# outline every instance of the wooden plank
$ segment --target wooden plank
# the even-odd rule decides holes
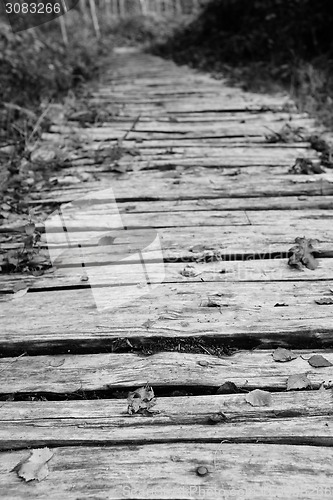
[[[63,218],[67,230],[84,231],[105,231],[125,228],[130,229],[151,228],[187,228],[194,227],[199,228],[203,226],[207,227],[216,226],[222,227],[227,226],[270,226],[276,224],[283,225],[291,229],[302,231],[305,222],[310,229],[318,231],[322,228],[323,232],[330,226],[333,219],[333,211],[326,210],[324,214],[321,209],[288,210],[283,211],[277,210],[263,211],[251,210],[249,214],[241,210],[215,210],[173,211],[169,212],[153,211],[153,206],[151,212],[131,213],[123,210],[120,218],[117,205],[113,201],[103,203],[89,204],[89,198],[87,198],[86,206],[74,203],[62,207]],[[47,220],[47,231],[63,231],[62,224],[59,228],[59,220],[51,215]],[[25,232],[21,219],[21,224],[2,224],[1,233],[12,230]],[[44,231],[44,224],[39,223],[36,228],[40,231]]]
[[[182,138],[174,138],[172,137],[163,139],[162,147],[173,147],[177,146],[184,147],[186,142],[186,145],[192,146],[196,146],[199,144],[223,146],[227,147],[230,145],[241,145],[249,148],[255,145],[263,146],[268,144],[266,138],[261,136],[255,137],[230,137],[213,137],[186,139]],[[43,132],[42,137],[42,141],[48,141],[53,144],[68,145],[73,146],[73,140],[79,139],[74,135],[63,135],[59,133],[55,133]],[[127,139],[123,141],[124,146],[135,147],[140,146],[140,148],[146,147],[161,147],[161,139],[152,139],[146,136],[135,139]],[[84,143],[80,143],[83,149],[85,146],[99,148],[100,146],[100,142],[88,142],[89,138],[86,134]],[[116,134],[116,137],[111,136],[104,140],[102,143],[117,144],[118,134]],[[308,143],[302,142],[293,143],[295,147],[301,147],[306,145],[308,148]],[[282,144],[278,144],[281,148],[292,147],[293,145],[280,143]],[[125,111],[123,116],[126,116]]]
[[[191,263],[188,271],[186,263],[165,263],[165,276],[164,283],[209,282],[241,282],[252,281],[256,282],[273,281],[333,281],[333,259],[320,260],[320,264],[315,273],[305,267],[302,273],[287,266],[285,259],[263,259],[257,260]],[[52,290],[70,288],[85,288],[90,286],[85,277],[85,271],[80,267],[66,267],[56,269],[51,272],[46,271],[43,275],[39,276],[18,273],[8,274],[1,274],[0,293],[16,291],[18,285],[24,283],[29,290]],[[112,283],[119,285],[126,283],[140,283],[142,279],[142,272],[135,267],[124,265],[113,266],[112,275]],[[103,266],[94,269],[94,286],[110,285],[110,279]],[[150,272],[149,277],[150,283],[155,284],[160,281],[160,264],[149,263]]]
[[[138,262],[138,251],[144,250],[146,260],[153,260],[163,258],[170,262],[181,261],[185,262],[198,261],[223,261],[237,255],[242,256],[255,255],[270,258],[282,258],[294,244],[295,236],[307,236],[321,241],[316,247],[323,255],[332,256],[333,228],[328,229],[328,223],[324,220],[314,221],[309,225],[304,221],[296,225],[278,224],[274,227],[267,225],[243,225],[241,234],[238,226],[221,226],[217,233],[215,226],[200,226],[196,228],[181,227],[177,228],[159,228],[156,234],[152,231],[141,229],[118,230],[101,233],[94,231],[70,232],[70,242],[75,247],[68,249],[67,243],[60,244],[57,235],[49,235],[49,248],[62,250],[54,263],[56,267],[79,265],[105,265],[119,261],[126,256],[129,261]],[[112,245],[99,246],[98,242],[103,234],[107,234],[115,238]],[[163,253],[156,254],[156,249],[149,246],[158,233]],[[7,244],[2,247],[12,248],[13,244]],[[78,248],[78,243],[83,248]]]
[[[170,177],[170,173],[158,172],[141,172],[139,176],[137,172],[130,172],[123,176],[100,173],[98,182],[85,182],[76,187],[62,186],[62,189],[44,190],[31,193],[30,197],[39,202],[49,200],[63,203],[88,194],[93,199],[92,193],[112,188],[117,199],[126,201],[133,200],[176,200],[180,199],[257,197],[333,195],[333,177],[331,173],[305,176],[286,174],[275,175],[263,170],[261,176],[255,176],[243,173],[235,176],[220,175],[219,169],[196,169],[188,172],[184,178],[177,176]]]
[[[145,426],[149,426],[154,422],[158,425],[168,424],[173,425],[207,424],[210,416],[220,412],[224,413],[229,421],[235,422],[263,420],[274,420],[287,417],[295,419],[300,417],[331,416],[332,412],[333,398],[332,389],[280,392],[271,392],[271,402],[269,406],[254,407],[245,400],[247,392],[234,394],[183,396],[156,397],[156,403],[152,410],[156,413],[144,417],[140,415],[130,416],[127,412],[126,391],[121,399],[101,399],[87,400],[81,399],[54,401],[2,401],[0,405],[0,419],[1,427],[5,424],[22,424],[40,420],[59,420],[59,426],[62,420],[100,420],[109,419],[110,426],[120,422],[128,427]]]
[[[315,300],[332,297],[329,284],[325,282],[312,282],[310,288],[308,282],[261,282],[259,287],[255,282],[198,283],[186,284],[163,284],[151,290],[145,285],[144,276],[140,283],[128,286],[94,287],[90,289],[52,291],[45,293],[28,293],[19,299],[13,300],[11,295],[1,295],[0,333],[0,347],[3,352],[22,351],[34,352],[39,349],[69,346],[102,348],[117,337],[155,339],[159,337],[177,338],[199,336],[226,344],[288,346],[313,345],[332,346],[332,305],[318,305]],[[84,272],[90,275],[90,285],[94,284],[93,273],[86,268]],[[213,297],[220,306],[211,307],[209,297]],[[276,307],[276,304],[287,304],[283,307]],[[20,321],[18,328],[17,317]]]
[[[52,393],[57,394],[68,394],[83,391],[111,391],[119,388],[124,389],[142,386],[148,383],[156,388],[180,388],[205,387],[216,389],[226,381],[231,381],[240,389],[251,390],[257,388],[277,391],[286,391],[288,376],[306,373],[313,389],[318,389],[322,384],[331,389],[333,377],[333,367],[313,368],[307,361],[314,352],[304,350],[295,352],[305,358],[300,357],[288,363],[278,363],[273,360],[271,349],[266,351],[239,351],[231,356],[220,357],[204,354],[188,354],[176,352],[163,352],[147,356],[142,356],[130,353],[77,355],[67,354],[52,356],[26,356],[19,358],[0,358],[0,368],[6,375],[0,387],[0,394]],[[315,351],[315,353],[323,354],[328,361],[333,362],[333,350]]]
[[[249,216],[252,210],[263,210],[267,211],[272,210],[278,211],[283,210],[294,210],[305,211],[311,209],[311,211],[318,210],[333,210],[333,196],[307,196],[301,195],[299,196],[235,198],[202,198],[191,200],[170,200],[146,201],[118,201],[117,207],[120,213],[137,213],[164,212],[162,213],[175,212],[218,211],[225,210],[246,210]],[[6,222],[0,226],[0,232],[6,232]],[[28,217],[22,218],[22,224],[26,223]],[[18,224],[21,219],[17,216]],[[322,216],[325,217],[325,211]]]
[[[132,415],[127,414],[127,399],[80,401],[6,402],[0,405],[0,450],[29,448],[46,446],[51,447],[77,445],[153,443],[174,441],[209,442],[219,441],[288,444],[313,444],[325,446],[333,446],[333,438],[331,430],[333,402],[331,389],[298,393],[273,393],[270,407],[255,408],[246,402],[245,395],[180,397],[157,398],[152,416]],[[219,425],[212,425],[211,416],[221,413],[227,418]]]
[[[0,453],[0,484],[4,500],[19,499],[44,499],[57,500],[61,497],[70,500],[79,498],[120,499],[127,497],[134,500],[148,498],[159,500],[163,498],[171,500],[178,498],[190,500],[206,498],[240,498],[246,494],[250,498],[256,500],[266,500],[270,498],[285,500],[286,496],[306,500],[317,498],[330,498],[333,493],[333,479],[331,473],[330,463],[333,458],[333,450],[329,448],[289,445],[245,444],[210,443],[206,444],[195,443],[179,444],[170,443],[155,445],[100,447],[69,447],[52,449],[54,455],[48,463],[49,476],[41,482],[34,481],[28,484],[24,483],[13,470],[17,464],[31,455],[26,450]],[[207,474],[201,478],[196,472],[198,466],[207,467]]]
[[[171,121],[170,124],[165,123],[157,127],[157,125],[143,124],[136,126],[134,131],[129,132],[128,138],[131,140],[143,138],[158,139],[162,140],[171,138],[177,139],[187,139],[216,137],[220,138],[227,137],[264,137],[273,132],[279,132],[281,128],[281,122],[269,122],[269,129],[265,124],[241,123],[230,123],[224,124],[220,123],[212,125],[203,126],[203,123],[198,126],[180,126],[181,124],[173,124]],[[91,140],[107,140],[113,138],[121,138],[128,129],[123,123],[114,123],[109,127],[75,127],[75,124],[69,126],[61,125],[53,125],[49,128],[51,133],[58,133],[66,135],[73,134],[82,138],[87,137]],[[304,120],[299,121],[295,120],[290,124],[294,127],[305,126],[310,129],[309,123]]]
[[[271,226],[275,224],[282,225],[291,229],[302,231],[305,223],[310,230],[318,231],[322,229],[324,233],[332,226],[333,218],[333,210],[323,212],[321,209],[286,210],[282,212],[278,210],[262,211],[253,210],[249,213],[239,210],[230,211],[221,209],[221,210],[184,212],[180,211],[139,213],[132,214],[123,212],[121,216],[122,227],[130,228],[164,228],[226,226]],[[81,208],[83,213],[78,212],[78,208],[75,204],[62,207],[65,222],[68,230],[75,228],[78,231],[97,231],[102,230],[106,231],[113,227],[112,216],[119,208],[112,202],[104,204],[98,204]],[[50,219],[48,223],[48,229],[62,230]]]

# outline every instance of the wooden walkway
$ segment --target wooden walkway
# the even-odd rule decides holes
[[[298,114],[288,97],[246,93],[200,73],[145,54],[117,50],[109,70],[77,111],[64,117],[61,108],[54,107],[54,123],[44,136],[40,148],[70,152],[72,158],[54,173],[55,180],[36,186],[30,194],[30,205],[49,214],[60,205],[81,198],[81,203],[65,206],[70,241],[77,244],[66,252],[63,227],[51,219],[49,235],[41,236],[56,253],[55,269],[38,277],[20,274],[0,275],[0,395],[0,499],[237,499],[308,499],[333,497],[333,365],[333,176],[328,168],[325,173],[305,175],[288,172],[299,156],[317,161],[318,155],[304,138],[316,130],[309,117]],[[288,266],[288,251],[298,236],[318,239],[319,268],[298,270]],[[43,480],[24,481],[14,468],[31,455],[29,450],[46,447],[52,451]],[[153,388],[157,401],[150,411],[128,414],[127,393],[148,384]],[[111,244],[98,244],[110,211],[109,189],[115,195],[123,224]],[[165,264],[165,278],[162,284],[158,250],[150,248],[143,252],[145,271],[149,277],[148,290],[142,280],[141,262],[132,254],[145,246],[149,231],[160,236]],[[17,246],[22,236],[14,230],[23,222],[17,220],[1,227],[2,252]],[[266,136],[287,126],[297,132],[292,142],[268,142]],[[296,358],[288,362],[275,361],[277,347],[292,349]],[[308,361],[314,353],[324,356],[330,366],[313,367]],[[112,308],[99,308],[101,298],[107,302],[111,284],[114,289]],[[248,402],[253,389],[266,391],[257,401]],[[83,233],[91,239],[89,247],[79,247]],[[95,124],[86,123],[93,109],[99,118]],[[286,390],[293,380],[306,390]],[[16,293],[24,284],[29,292]]]

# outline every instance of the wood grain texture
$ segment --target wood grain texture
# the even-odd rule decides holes
[[[10,346],[27,350],[48,344],[52,346],[71,344],[97,346],[117,337],[129,338],[184,337],[201,336],[228,343],[249,341],[263,345],[297,345],[311,342],[315,345],[329,346],[332,342],[332,305],[319,305],[314,301],[332,296],[329,283],[325,282],[313,282],[310,288],[307,282],[262,282],[259,287],[256,283],[211,283],[173,284],[163,284],[151,291],[141,283],[124,287],[94,287],[90,289],[52,291],[44,293],[29,293],[15,300],[9,295],[2,295],[0,319],[0,349],[8,350]],[[210,297],[216,302],[216,308],[209,305]],[[19,329],[16,319],[20,318]],[[284,304],[283,308],[274,306]]]
[[[264,345],[297,345],[311,342],[315,345],[329,346],[332,342],[332,305],[319,305],[314,301],[332,296],[329,283],[325,282],[313,282],[310,288],[307,282],[261,282],[260,287],[255,283],[211,283],[173,284],[164,284],[151,291],[141,283],[124,287],[94,287],[90,289],[52,291],[44,293],[28,293],[15,301],[10,295],[2,295],[0,319],[0,347],[7,351],[10,346],[27,350],[48,344],[52,346],[71,344],[97,346],[117,337],[131,338],[180,337],[201,336],[228,343],[235,341],[239,343],[248,341]],[[216,302],[216,307],[209,306],[210,297]],[[274,307],[283,303],[285,307]],[[16,319],[20,318],[19,329]]]
[[[272,357],[272,350],[267,351],[240,351],[229,357],[218,357],[205,354],[189,354],[174,352],[163,352],[148,356],[141,356],[130,353],[75,355],[40,356],[0,359],[0,369],[7,373],[0,389],[1,394],[16,393],[58,393],[63,394],[84,391],[113,390],[120,388],[140,387],[148,383],[154,387],[210,387],[216,389],[226,381],[231,381],[241,389],[251,390],[257,388],[279,390],[286,390],[288,376],[306,373],[314,390],[323,385],[331,388],[333,379],[333,366],[318,368],[311,367],[306,360],[314,353],[306,351],[295,351],[304,356],[287,363],[276,363]],[[323,354],[328,361],[333,362],[333,351],[328,349],[317,353]]]
[[[316,498],[331,498],[333,490],[333,481],[330,464],[333,457],[333,450],[329,448],[285,445],[211,443],[207,444],[193,443],[165,444],[138,446],[88,447],[53,448],[54,455],[48,464],[50,473],[44,481],[25,484],[17,476],[13,469],[19,462],[30,455],[26,450],[0,454],[0,482],[3,499],[8,500],[14,498],[27,500],[35,498],[57,500],[61,497],[71,500],[82,498],[119,499],[126,497],[133,499],[201,499],[204,494],[206,498],[222,498],[226,496],[235,500],[245,495],[253,500],[266,500],[272,498],[283,500],[287,497],[308,500]],[[195,471],[201,466],[207,468],[207,475],[202,478]]]
[[[5,402],[0,404],[0,449],[19,449],[23,447],[62,446],[77,445],[133,443],[150,443],[175,441],[210,442],[227,440],[233,442],[262,442],[294,444],[313,444],[332,447],[332,416],[333,404],[332,390],[280,393],[272,393],[272,401],[269,407],[252,407],[245,399],[246,394],[220,395],[157,398],[151,416],[131,415],[127,414],[127,399],[114,400]],[[226,420],[214,425],[209,417],[221,413],[226,416]]]
[[[153,176],[151,172],[141,172],[139,176],[135,171],[121,175],[100,173],[99,177],[100,181],[86,182],[76,187],[63,185],[61,190],[55,188],[31,193],[32,199],[36,199],[40,202],[48,200],[60,203],[64,203],[88,194],[93,201],[93,195],[98,197],[98,192],[104,190],[112,188],[117,201],[134,201],[193,199],[208,198],[227,198],[294,196],[333,196],[333,177],[331,173],[305,176],[286,174],[275,175],[266,171],[260,176],[252,176],[246,173],[234,176],[224,176],[216,169],[210,169],[208,174],[205,168],[198,168],[187,173],[186,178],[180,178],[176,175],[155,171]]]
[[[333,280],[333,259],[321,259],[315,273],[305,267],[302,272],[286,266],[286,259],[263,259],[255,260],[212,262],[168,263],[164,263],[165,273],[164,283],[208,282],[285,281],[327,281],[329,286]],[[6,293],[13,292],[19,284],[25,283],[30,290],[54,290],[67,287],[86,288],[90,286],[86,279],[85,271],[80,267],[65,267],[53,269],[40,276],[19,273],[11,274],[1,274],[0,293]],[[140,283],[142,279],[142,272],[135,266],[119,265],[112,268],[112,283],[119,285],[126,283]],[[105,271],[104,266],[94,268],[94,286],[110,285],[110,278]],[[150,282],[154,284],[158,283],[160,279],[160,268],[159,264],[150,263]]]

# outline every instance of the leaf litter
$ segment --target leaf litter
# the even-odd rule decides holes
[[[318,174],[325,173],[325,171],[322,167],[320,163],[320,160],[314,160],[307,158],[299,157],[298,159],[297,157],[295,164],[290,168],[288,172],[291,174],[307,175],[314,174]]]
[[[23,479],[27,482],[34,480],[41,481],[47,477],[49,473],[49,471],[47,463],[50,461],[54,454],[49,448],[46,447],[41,449],[35,449],[31,451],[31,455],[25,460],[17,465],[14,469],[17,473],[19,477]]]
[[[289,249],[292,255],[290,256],[288,261],[288,265],[299,270],[302,270],[303,266],[311,270],[315,270],[319,264],[313,255],[316,251],[312,245],[317,241],[312,239],[308,239],[304,237],[297,237],[295,240],[296,245]]]
[[[152,407],[156,404],[156,399],[152,387],[147,384],[147,385],[139,388],[132,392],[129,392],[127,400],[128,402],[128,410],[127,410],[130,415],[135,414],[142,414],[147,415],[155,413],[151,411]]]
[[[301,127],[296,128],[286,123],[279,131],[272,131],[271,129],[271,134],[266,135],[266,142],[271,143],[287,143],[300,142],[304,141],[304,129]]]

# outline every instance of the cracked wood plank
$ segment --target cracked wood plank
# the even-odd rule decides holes
[[[13,300],[10,294],[1,294],[0,332],[0,347],[3,352],[21,349],[26,351],[49,347],[72,345],[100,348],[116,338],[154,338],[199,337],[214,338],[216,342],[233,343],[253,342],[260,345],[293,346],[308,344],[327,346],[332,345],[332,305],[318,305],[315,300],[332,296],[328,282],[312,282],[310,288],[308,282],[261,282],[259,287],[256,282],[194,283],[177,283],[163,284],[151,290],[142,283],[123,287],[95,287],[91,289],[63,290],[27,294],[19,299]],[[209,307],[209,297],[213,297],[221,306]],[[277,308],[276,304],[286,304]]]
[[[316,498],[331,497],[333,493],[333,481],[330,464],[333,458],[333,450],[329,448],[289,445],[217,443],[170,443],[141,446],[77,447],[53,448],[54,455],[48,464],[50,473],[44,481],[26,484],[21,481],[13,470],[17,464],[30,455],[26,450],[0,453],[0,483],[3,500],[10,500],[14,498],[27,500],[36,498],[56,500],[60,497],[70,500],[81,498],[120,499],[126,496],[134,500],[146,498],[160,499],[162,495],[167,499],[181,498],[191,500],[203,498],[220,498],[227,496],[233,499],[240,498],[245,494],[256,500],[266,500],[273,497],[278,500],[285,500],[286,496],[306,500]],[[196,473],[197,467],[205,467],[208,472],[202,477]]]
[[[312,444],[326,446],[333,446],[332,428],[333,422],[332,414],[333,404],[332,389],[327,390],[281,393],[272,393],[272,401],[269,407],[253,407],[245,401],[245,394],[173,397],[158,397],[153,409],[154,413],[149,416],[127,414],[127,399],[55,401],[35,401],[5,402],[0,405],[0,449],[5,450],[50,446],[89,445],[94,444],[145,443],[177,441],[195,441],[264,442],[292,444]],[[227,419],[214,426],[209,418],[221,412]]]
[[[333,259],[321,260],[315,273],[307,268],[300,272],[287,266],[285,259],[271,259],[251,260],[217,262],[165,263],[165,276],[164,283],[207,282],[272,281],[333,281]],[[56,269],[51,272],[46,271],[42,276],[36,276],[18,273],[1,275],[0,292],[7,293],[14,291],[18,284],[25,283],[29,290],[38,290],[43,291],[53,289],[71,287],[78,287],[85,288],[90,286],[85,277],[84,270],[80,267],[65,267]],[[113,266],[112,275],[112,283],[119,285],[126,283],[140,283],[142,279],[142,272],[136,267],[124,265]],[[110,285],[110,279],[102,266],[94,270],[94,286]],[[160,264],[149,263],[150,272],[149,277],[151,283],[158,283],[160,279]],[[192,266],[187,269],[187,265]]]
[[[52,393],[57,394],[68,394],[89,391],[113,391],[117,389],[126,390],[149,384],[156,388],[170,389],[180,388],[185,389],[209,387],[216,390],[226,381],[233,382],[239,389],[249,391],[257,388],[276,391],[284,391],[287,387],[287,380],[290,375],[306,374],[311,384],[312,389],[318,389],[323,383],[325,387],[331,388],[333,383],[333,366],[322,368],[314,368],[306,361],[315,353],[308,350],[296,350],[295,353],[304,356],[286,363],[278,363],[273,360],[272,350],[259,351],[238,351],[231,356],[220,357],[204,354],[188,354],[176,352],[162,352],[148,356],[129,353],[77,355],[49,355],[15,358],[0,358],[0,368],[6,375],[0,387],[0,394]],[[315,350],[329,361],[333,363],[333,350]]]

